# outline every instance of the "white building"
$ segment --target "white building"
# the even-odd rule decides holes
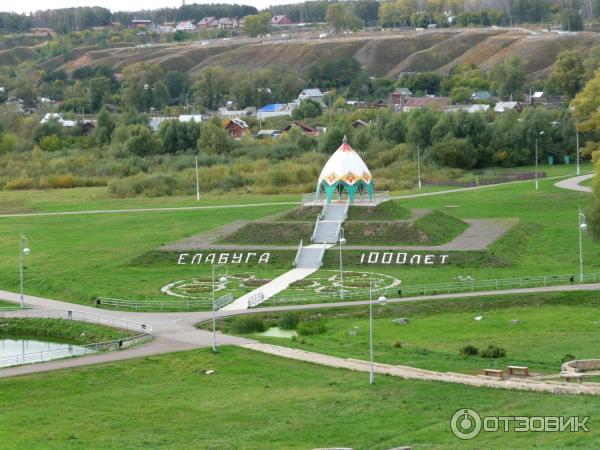
[[[323,100],[325,95],[319,89],[315,88],[308,88],[310,89],[305,89],[299,94],[298,99],[298,103],[305,100],[311,100],[316,102],[325,107]]]
[[[65,120],[60,113],[46,113],[45,115],[39,123],[44,124],[54,120],[61,124],[64,128],[65,127],[69,128],[77,126],[77,122],[73,120]]]

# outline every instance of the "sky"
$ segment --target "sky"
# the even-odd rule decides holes
[[[163,7],[176,7],[181,6],[183,0],[129,0],[125,1],[121,0],[21,0],[14,2],[10,2],[7,0],[0,1],[0,11],[9,11],[22,13],[40,10],[53,9],[82,6],[98,6],[107,8],[113,11],[127,10],[132,11],[144,9],[155,9]],[[187,4],[196,3],[235,3],[255,6],[259,9],[265,8],[271,5],[282,4],[296,3],[303,0],[212,0],[204,2],[187,0]]]

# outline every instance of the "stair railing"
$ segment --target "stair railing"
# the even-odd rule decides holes
[[[315,224],[311,238],[311,242],[314,242],[316,237],[317,231],[319,225],[320,219],[320,217],[318,216],[316,221]]]
[[[296,256],[294,260],[294,267],[296,267],[299,260],[303,245],[303,240],[301,240],[297,251]]]

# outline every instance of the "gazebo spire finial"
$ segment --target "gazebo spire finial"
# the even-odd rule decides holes
[[[343,143],[346,144],[347,142],[347,137],[345,134],[343,138]]]

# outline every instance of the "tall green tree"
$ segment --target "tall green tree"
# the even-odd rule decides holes
[[[246,17],[244,25],[246,34],[252,37],[269,33],[271,29],[271,21],[272,15],[268,12],[264,12],[256,15],[250,15]]]
[[[327,10],[326,18],[326,22],[338,32],[345,30],[358,30],[363,28],[364,24],[363,20],[356,14],[354,4],[351,2],[338,2],[330,5]]]
[[[526,72],[522,60],[517,57],[511,57],[511,58],[495,66],[492,70],[490,76],[492,83],[492,89],[496,91],[502,98],[508,98],[512,96],[513,99],[520,98],[523,92],[526,79]]]
[[[212,66],[204,69],[200,72],[194,87],[195,94],[197,99],[200,104],[209,110],[217,110],[223,103],[231,88],[231,76],[226,70],[218,66]]]
[[[559,54],[555,62],[553,70],[546,84],[546,89],[550,92],[564,94],[569,98],[573,98],[583,86],[583,79],[585,70],[582,57],[579,51],[564,51]]]

